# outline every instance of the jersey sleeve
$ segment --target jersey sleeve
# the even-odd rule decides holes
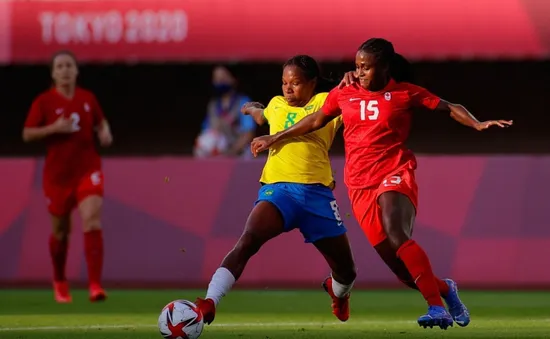
[[[340,90],[336,87],[330,91],[322,107],[321,106],[321,110],[325,115],[330,116],[338,116],[342,114],[338,101]]]
[[[29,111],[26,119],[24,125],[24,127],[41,127],[44,123],[44,113],[42,107],[40,98],[36,98],[33,102]]]
[[[94,126],[98,125],[105,120],[105,116],[103,111],[95,95],[92,95],[92,102],[93,106],[92,109],[94,120]]]
[[[279,101],[277,97],[273,97],[270,101],[268,105],[266,107],[263,112],[263,116],[269,124],[269,120],[272,118],[273,114],[274,111],[278,101]]]
[[[413,107],[424,107],[433,110],[437,107],[441,100],[439,97],[433,94],[426,89],[422,87],[410,84],[407,84],[407,88],[410,96]]]

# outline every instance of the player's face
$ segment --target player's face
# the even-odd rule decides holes
[[[70,55],[62,54],[55,57],[53,64],[52,77],[56,85],[67,86],[71,85],[75,85],[78,73],[78,69],[75,61]]]
[[[378,90],[385,86],[386,79],[387,75],[387,67],[383,67],[376,59],[372,54],[362,51],[358,51],[356,55],[356,71],[358,75],[360,84],[365,89],[373,91]]]
[[[316,84],[316,80],[307,80],[300,68],[293,66],[288,66],[283,69],[282,86],[283,95],[290,106],[300,107],[305,105],[310,101],[313,96]]]

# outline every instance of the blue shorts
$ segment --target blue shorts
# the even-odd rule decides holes
[[[284,223],[285,232],[298,228],[303,235],[306,243],[313,243],[321,239],[339,236],[347,232],[340,216],[339,209],[331,189],[323,185],[318,184],[276,183],[263,185],[259,192],[256,204],[262,201],[267,201],[275,205],[282,215]]]

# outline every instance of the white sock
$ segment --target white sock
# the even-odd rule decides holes
[[[235,282],[235,278],[231,272],[227,268],[221,267],[216,270],[209,284],[206,296],[207,299],[212,299],[217,307],[222,297],[226,295],[232,287]]]
[[[351,290],[353,286],[354,282],[353,282],[349,285],[344,285],[338,282],[332,277],[332,285],[333,293],[334,293],[336,297],[341,298],[347,296]]]

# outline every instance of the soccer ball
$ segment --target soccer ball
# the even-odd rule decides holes
[[[203,330],[204,323],[202,313],[194,303],[186,300],[175,300],[166,305],[162,310],[158,320],[158,324],[159,330],[162,336],[167,339],[194,339],[199,338]]]
[[[221,133],[217,131],[212,129],[208,129],[200,134],[197,139],[195,145],[194,152],[195,156],[202,158],[215,156],[219,155],[223,153],[227,150],[228,146],[228,142],[226,137]]]

